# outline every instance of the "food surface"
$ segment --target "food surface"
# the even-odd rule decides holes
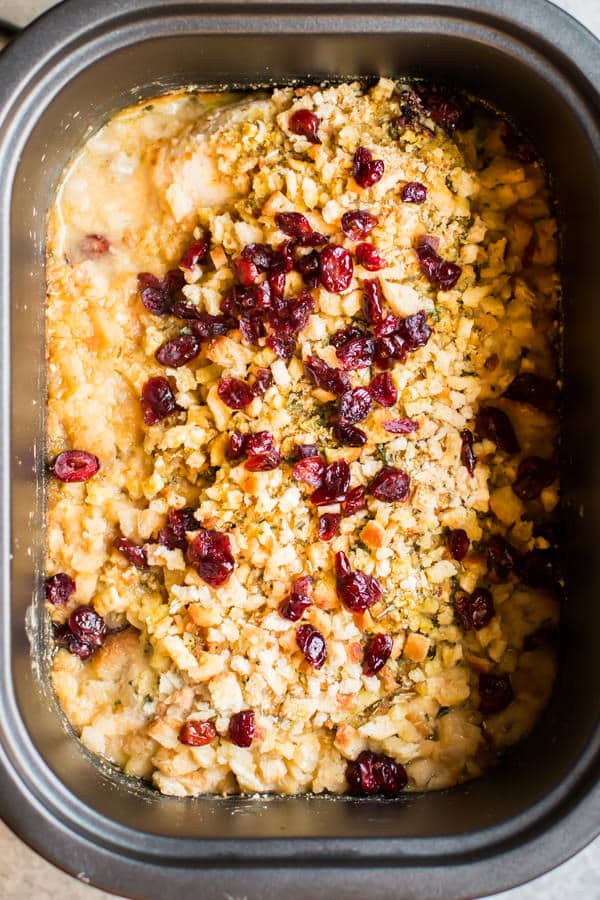
[[[358,84],[280,90],[251,96],[180,93],[123,111],[92,138],[68,169],[50,215],[48,244],[49,468],[47,605],[54,624],[53,683],[64,712],[87,747],[168,794],[191,797],[206,792],[349,792],[360,795],[444,788],[477,776],[531,729],[553,689],[560,583],[553,563],[558,495],[558,302],[556,228],[543,170],[530,148],[501,118],[449,90],[382,80],[369,90]]]

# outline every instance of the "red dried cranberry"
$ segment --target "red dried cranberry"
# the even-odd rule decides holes
[[[162,365],[173,368],[177,368],[186,364],[198,356],[201,348],[199,340],[192,334],[181,334],[180,336],[164,343],[156,352],[155,356],[158,362]]]
[[[161,316],[170,313],[175,299],[185,284],[185,277],[179,269],[168,271],[162,281],[149,273],[142,273],[137,276],[141,299],[144,306],[152,315]]]
[[[384,337],[392,335],[397,332],[402,321],[389,312],[379,320],[374,323],[374,334],[378,337]]]
[[[359,243],[355,250],[357,263],[369,271],[377,271],[387,266],[386,260],[382,257],[377,249],[371,243]]]
[[[340,349],[346,343],[354,339],[368,337],[370,334],[357,324],[351,324],[335,332],[330,338],[330,342],[336,349]]]
[[[308,220],[304,215],[294,212],[288,212],[286,213],[277,213],[275,217],[275,222],[277,226],[282,232],[290,237],[297,239],[312,235],[313,230]]]
[[[169,382],[164,376],[157,376],[149,379],[144,385],[142,390],[141,405],[143,413],[143,420],[145,424],[152,425],[157,423],[178,410],[177,404]]]
[[[381,601],[383,593],[379,580],[361,571],[351,571],[346,555],[341,551],[336,554],[335,562],[336,566],[336,591],[339,599],[348,610],[354,613],[361,613]]]
[[[370,394],[374,401],[385,407],[391,407],[397,402],[398,396],[397,390],[391,376],[388,372],[382,372],[374,377],[370,384],[369,389]]]
[[[384,173],[384,164],[383,160],[373,160],[372,152],[365,148],[359,146],[354,155],[352,173],[355,180],[359,186],[366,189],[380,181]]]
[[[332,432],[335,439],[341,446],[356,447],[364,446],[367,441],[367,435],[360,429],[353,425],[336,423],[333,427]]]
[[[318,446],[314,444],[300,444],[296,446],[297,459],[304,459],[319,456],[319,451]]]
[[[350,253],[342,246],[330,244],[320,252],[319,269],[320,282],[327,291],[337,293],[347,290],[351,284],[354,266]]]
[[[517,565],[519,555],[513,546],[500,535],[494,535],[489,540],[487,544],[487,552],[488,566],[491,572],[493,572],[498,580],[502,581],[506,580]]]
[[[253,345],[257,345],[260,338],[265,336],[266,332],[265,326],[262,317],[262,313],[258,312],[253,312],[248,314],[241,314],[239,322],[239,326],[242,336],[247,343]]]
[[[232,376],[224,376],[219,381],[217,391],[220,398],[230,409],[242,409],[250,404],[254,397],[253,391],[246,383],[239,379]]]
[[[410,491],[410,476],[404,471],[391,466],[384,466],[370,483],[369,488],[369,493],[377,499],[384,502],[405,501],[408,499]]]
[[[245,246],[242,251],[242,258],[254,264],[257,269],[262,272],[266,272],[270,271],[274,264],[275,260],[275,250],[269,245],[261,243],[252,243]]]
[[[204,260],[208,252],[210,244],[210,236],[208,232],[205,232],[202,238],[192,242],[183,254],[179,263],[179,267],[187,270],[191,270],[198,264]]]
[[[179,732],[179,741],[188,746],[201,747],[209,744],[217,737],[217,732],[213,721],[207,720],[190,720],[183,724]]]
[[[166,526],[159,530],[158,535],[158,543],[166,548],[167,550],[172,551],[176,549],[180,549],[184,551],[187,549],[187,541],[184,536],[183,538],[178,537],[173,528]]]
[[[484,588],[477,588],[470,594],[461,591],[457,594],[454,602],[457,615],[462,626],[466,630],[479,630],[488,625],[495,613],[493,598],[490,592]]]
[[[84,661],[85,661],[91,657],[94,651],[94,647],[87,643],[74,639],[69,642],[68,647],[69,652]]]
[[[446,291],[451,289],[456,283],[460,277],[462,269],[459,265],[442,260],[441,258],[429,243],[422,243],[415,251],[421,268],[424,273],[430,282],[436,285],[442,290]]]
[[[110,244],[105,236],[96,234],[89,234],[82,238],[79,244],[79,248],[82,255],[92,259],[98,258],[108,252],[110,248]]]
[[[462,529],[449,530],[448,537],[448,546],[451,557],[455,560],[462,561],[466,555],[469,549],[470,542],[466,532]]]
[[[282,302],[277,309],[273,310],[269,316],[269,323],[278,336],[282,334],[297,334],[307,325],[310,315],[313,311],[315,306],[314,297],[304,290],[299,296]]]
[[[229,459],[236,460],[240,459],[245,453],[246,439],[246,435],[241,432],[237,429],[234,429],[230,436],[227,451],[227,455]]]
[[[236,745],[240,747],[246,748],[250,747],[255,735],[255,715],[254,711],[247,709],[232,715],[229,725],[229,732],[230,740]]]
[[[375,343],[372,337],[365,335],[366,336],[353,338],[344,343],[336,349],[336,354],[344,369],[348,371],[356,370],[362,368],[367,368],[372,365],[375,353]]]
[[[295,464],[292,471],[293,477],[313,487],[319,487],[322,482],[323,475],[325,468],[325,462],[319,457],[311,457],[302,459]]]
[[[229,536],[214,530],[203,530],[189,543],[188,558],[190,563],[206,583],[214,587],[219,587],[227,581],[234,569],[234,559],[232,554]]]
[[[292,133],[304,136],[310,142],[316,144],[322,143],[318,137],[318,130],[320,123],[320,119],[313,113],[306,109],[300,109],[291,114],[289,121],[289,128]]]
[[[377,338],[374,349],[373,361],[376,366],[381,369],[388,370],[393,366],[394,360],[405,361],[408,353],[405,343],[399,335],[393,335],[390,337],[385,337]]]
[[[61,646],[68,647],[69,643],[74,640],[74,636],[71,631],[67,623],[60,625],[53,623],[53,638],[56,645]]]
[[[387,420],[382,423],[384,430],[396,434],[405,434],[417,431],[419,427],[418,423],[408,418],[401,418],[393,420]]]
[[[472,433],[469,429],[465,429],[460,432],[461,442],[460,461],[467,470],[469,475],[473,476],[475,471],[476,461],[476,457],[473,448],[474,437]]]
[[[523,459],[519,465],[516,479],[512,486],[513,492],[523,501],[532,501],[539,497],[543,489],[551,484],[557,476],[556,468],[552,460],[543,459],[537,456],[531,456]]]
[[[546,413],[551,413],[555,411],[558,405],[559,394],[556,384],[549,379],[532,373],[521,373],[515,377],[502,396],[518,402],[527,404]]]
[[[391,655],[393,643],[392,636],[381,633],[372,636],[368,641],[364,653],[362,671],[367,676],[373,676],[381,670]]]
[[[272,446],[264,450],[252,450],[251,443],[251,439],[257,435],[249,435],[247,440],[246,449],[249,455],[244,465],[245,468],[250,471],[270,471],[278,467],[281,461],[281,456],[278,450]]]
[[[221,315],[215,316],[207,314],[201,314],[197,320],[192,321],[190,327],[195,336],[201,341],[209,340],[215,337],[227,334],[228,332],[238,327],[238,323],[236,319],[229,315]]]
[[[293,356],[296,348],[296,339],[294,335],[281,332],[282,333],[271,335],[267,340],[267,344],[279,358],[288,359]]]
[[[326,513],[320,516],[319,520],[318,535],[321,540],[329,541],[336,535],[341,518],[340,513]]]
[[[88,480],[96,474],[100,467],[99,459],[94,455],[86,451],[75,450],[61,452],[56,458],[52,467],[52,471],[55,477],[62,481],[67,483],[84,482]]]
[[[354,514],[365,508],[366,502],[366,491],[365,487],[361,485],[354,488],[348,491],[345,501],[343,503],[343,513],[346,517]]]
[[[383,315],[383,298],[380,284],[377,278],[363,282],[363,310],[366,321],[370,324],[375,324],[381,322]],[[363,247],[368,245],[359,245]]]
[[[298,621],[306,610],[312,603],[310,595],[312,589],[313,581],[312,576],[302,576],[293,582],[290,596],[279,605],[279,612],[282,617],[290,621]]]
[[[431,118],[449,134],[458,128],[463,130],[471,126],[472,117],[470,108],[466,104],[465,98],[453,92],[445,86],[436,85],[428,87],[418,85],[416,89],[420,95],[422,102]]]
[[[328,366],[323,360],[315,356],[306,358],[305,367],[315,382],[319,387],[332,393],[338,396],[342,395],[351,388],[350,380],[347,374],[340,369]]]
[[[426,201],[427,195],[427,188],[422,183],[416,182],[409,182],[403,186],[401,193],[401,200],[406,203],[411,203],[420,204]]]
[[[257,266],[252,261],[242,257],[234,258],[231,263],[235,277],[242,286],[246,287],[250,287],[256,283],[259,273]]]
[[[340,400],[339,411],[340,423],[345,425],[354,424],[363,420],[368,416],[372,406],[372,399],[368,390],[363,387],[357,387],[343,394]]]
[[[316,669],[322,668],[327,656],[327,647],[323,635],[309,624],[306,624],[299,627],[296,633],[296,641],[307,662],[309,663]]]
[[[484,715],[489,715],[497,713],[503,710],[511,703],[514,698],[514,694],[509,676],[504,674],[496,675],[489,673],[481,673],[479,676],[479,692],[480,696],[479,707],[480,712]]]
[[[273,376],[271,370],[267,368],[259,368],[256,372],[255,379],[252,388],[254,396],[262,396],[273,384]]]
[[[137,568],[142,569],[148,568],[148,564],[147,555],[144,547],[136,544],[131,540],[124,537],[120,537],[115,540],[115,548],[121,552],[131,564]]]
[[[316,250],[312,250],[311,252],[298,258],[296,262],[296,269],[301,275],[306,286],[311,289],[316,288],[319,282],[320,260],[320,253]]]
[[[276,248],[276,255],[271,270],[274,273],[288,273],[292,271],[294,267],[294,259],[292,251],[293,246],[294,246],[291,240],[285,240]]]
[[[75,581],[65,573],[59,573],[46,579],[46,598],[48,602],[55,606],[62,606],[66,605],[76,589]]]
[[[322,505],[333,503],[342,502],[345,498],[349,487],[350,479],[350,472],[348,464],[345,460],[337,460],[324,467],[321,484],[313,493],[310,499],[316,505]]]
[[[187,321],[200,320],[203,316],[198,307],[184,302],[180,300],[175,300],[172,304],[170,311],[173,316]]]
[[[192,532],[200,530],[201,527],[194,514],[194,509],[191,507],[184,507],[179,509],[170,511],[168,517],[169,523],[179,536],[185,537],[186,532]]]
[[[371,751],[363,751],[354,762],[349,762],[346,769],[346,778],[352,794],[370,796],[380,792],[387,796],[396,796],[401,793],[408,783],[408,776],[403,766],[388,756],[381,754],[376,754]]]
[[[484,406],[479,409],[476,419],[476,430],[479,440],[485,438],[493,442],[501,450],[511,455],[518,453],[520,449],[512,424],[508,416],[501,410],[492,406]]]
[[[267,452],[274,449],[274,442],[273,437],[270,432],[264,430],[253,433],[247,434],[245,444],[246,452],[250,455],[255,455]]]
[[[77,640],[92,647],[98,647],[102,645],[104,641],[108,630],[104,619],[95,611],[91,605],[83,605],[72,611],[68,620],[68,627]]]
[[[268,284],[270,292],[270,296],[273,306],[276,306],[278,302],[283,301],[286,284],[286,273],[282,271],[280,272],[276,272],[268,276]]]
[[[427,323],[427,317],[425,312],[421,310],[415,314],[400,320],[398,327],[398,332],[405,343],[407,350],[412,352],[426,345],[431,337],[432,331],[431,327]]]
[[[341,225],[343,233],[352,241],[359,241],[368,236],[378,223],[378,217],[365,210],[355,210],[347,212],[342,216]]]

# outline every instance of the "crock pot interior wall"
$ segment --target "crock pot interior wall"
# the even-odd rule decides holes
[[[600,576],[596,537],[600,525],[598,447],[600,375],[598,364],[600,254],[595,246],[600,230],[600,172],[577,116],[549,80],[539,77],[510,54],[452,33],[434,35],[423,28],[410,34],[324,35],[181,35],[146,41],[117,51],[80,71],[39,113],[20,159],[13,189],[11,274],[13,305],[13,455],[17,462],[13,484],[14,582],[12,632],[17,703],[31,742],[72,795],[99,813],[131,828],[163,835],[221,838],[274,837],[422,837],[463,833],[491,826],[525,811],[555,788],[580,757],[598,721],[600,697],[586,688],[599,682],[600,610],[596,597]],[[192,803],[167,798],[111,780],[61,726],[47,697],[42,696],[32,675],[29,646],[22,627],[33,589],[30,546],[40,574],[43,570],[43,533],[30,510],[40,509],[36,486],[44,470],[43,409],[38,373],[43,371],[43,268],[44,212],[51,203],[59,175],[88,132],[135,99],[187,84],[251,83],[255,81],[337,77],[348,75],[401,75],[408,72],[464,86],[510,113],[533,137],[554,176],[564,230],[564,274],[566,290],[566,344],[568,371],[565,405],[565,527],[570,596],[563,609],[564,639],[560,677],[553,702],[533,736],[487,777],[454,790],[390,803],[312,798],[273,799],[267,802],[203,797]]]

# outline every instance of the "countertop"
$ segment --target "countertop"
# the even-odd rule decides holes
[[[78,882],[52,866],[32,851],[0,823],[0,900],[88,900],[109,900],[113,896]],[[600,900],[600,838],[575,857],[552,872],[524,886],[495,895],[493,900]],[[0,0],[0,18],[23,26],[56,3],[51,0]],[[600,0],[556,0],[556,4],[583,22],[591,31],[600,36]]]

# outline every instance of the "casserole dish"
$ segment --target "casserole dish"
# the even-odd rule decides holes
[[[3,314],[3,581],[4,627],[2,635],[1,813],[10,826],[44,856],[97,885],[132,896],[157,897],[199,888],[205,896],[312,897],[334,889],[346,897],[384,896],[400,887],[405,897],[468,896],[493,892],[535,875],[563,861],[593,837],[598,828],[600,791],[597,780],[600,747],[597,646],[600,622],[594,595],[599,576],[593,545],[600,501],[594,458],[599,436],[594,409],[600,385],[594,361],[596,323],[594,238],[600,228],[600,61],[596,42],[587,32],[543,0],[530,0],[508,18],[489,0],[449,6],[436,3],[320,4],[186,4],[135,0],[86,4],[70,0],[36,23],[0,58],[0,169],[5,187],[0,214]],[[485,779],[446,792],[396,801],[305,798],[202,798],[190,802],[159,796],[93,761],[62,723],[47,685],[46,628],[40,591],[44,561],[44,436],[43,266],[46,213],[65,163],[88,135],[118,109],[140,99],[192,83],[207,87],[373,75],[405,75],[439,78],[470,90],[506,112],[533,138],[553,176],[563,230],[563,276],[565,288],[565,390],[563,504],[566,592],[560,672],[554,699],[534,734]]]

